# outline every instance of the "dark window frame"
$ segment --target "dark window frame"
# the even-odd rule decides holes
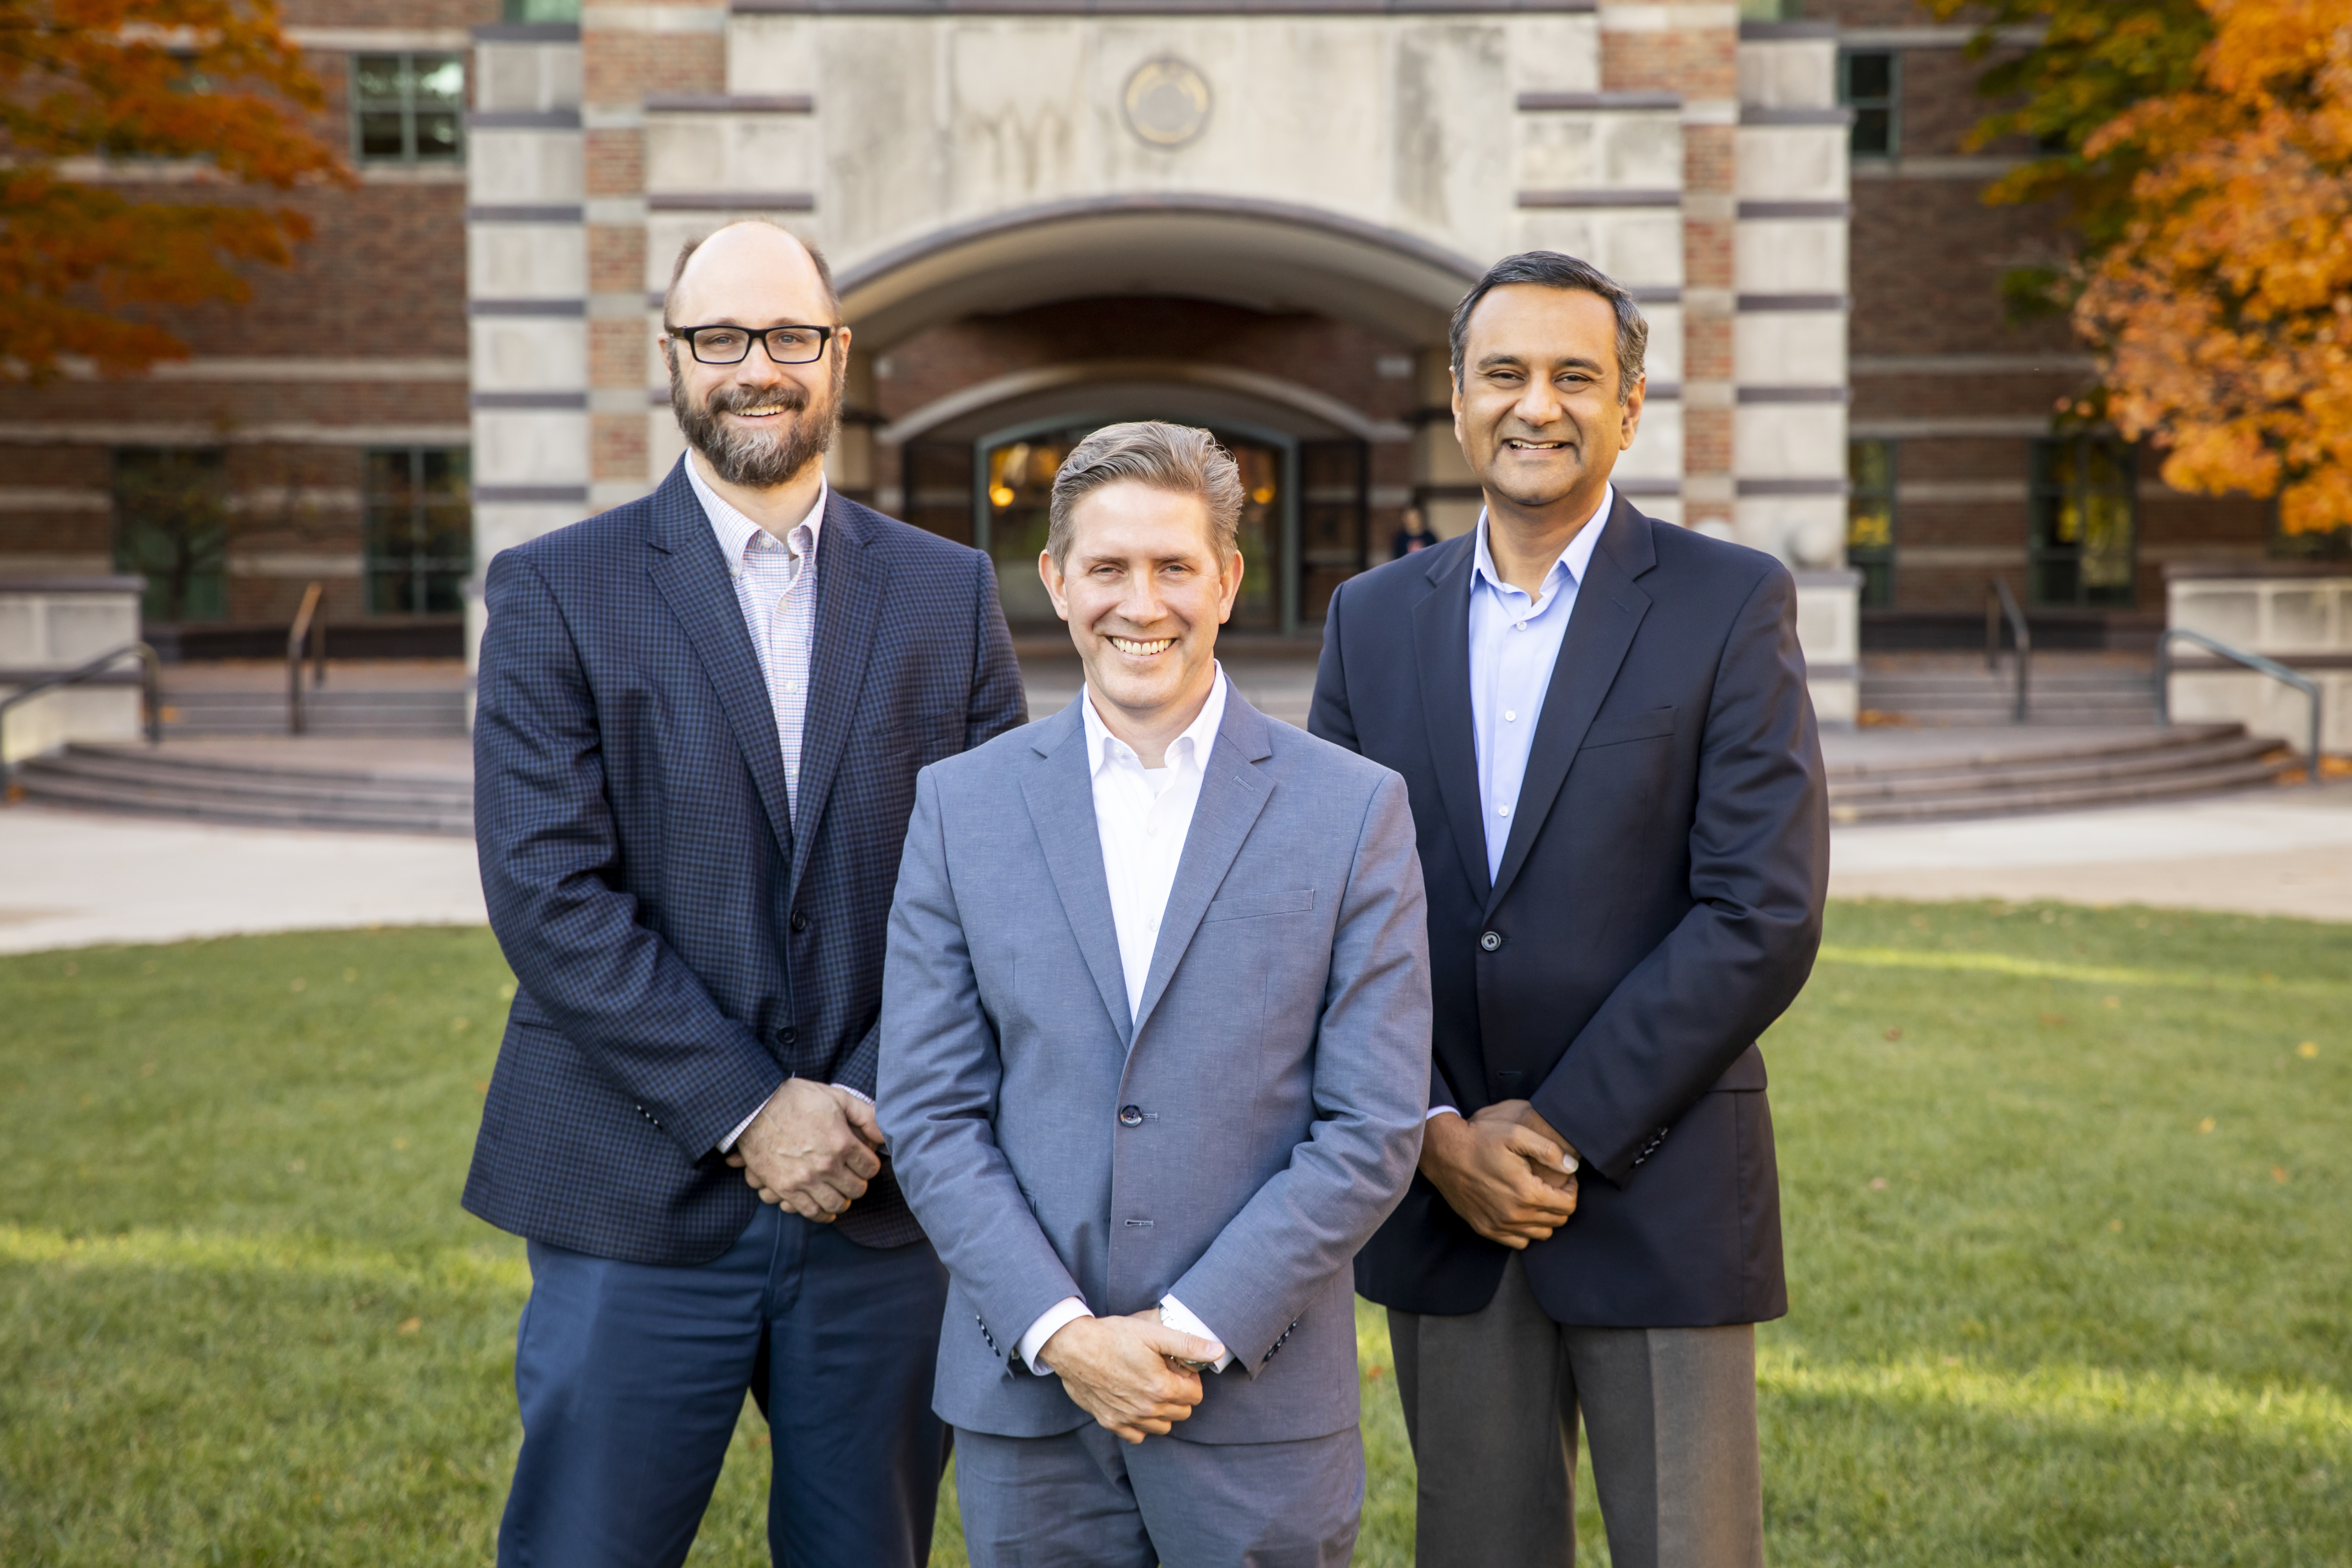
[[[369,615],[410,616],[463,612],[462,586],[473,569],[470,447],[369,447],[362,458],[362,541],[364,602]],[[446,548],[451,537],[463,537],[463,553]],[[396,464],[403,471],[396,485],[383,482]],[[441,461],[440,483],[429,473],[436,458]]]
[[[227,619],[230,500],[227,448],[216,446],[180,447],[128,446],[109,452],[112,556],[116,571],[142,578],[142,619],[146,625],[222,621]]]
[[[1902,53],[1897,49],[1842,49],[1838,60],[1838,101],[1855,112],[1849,134],[1852,157],[1894,159],[1901,150]],[[1857,93],[1854,81],[1856,60],[1884,61],[1886,76],[1884,92]]]
[[[1849,481],[1846,555],[1847,566],[1863,573],[1860,605],[1868,610],[1894,607],[1899,542],[1899,489],[1900,443],[1890,439],[1855,438],[1848,441],[1848,470]],[[1866,502],[1883,501],[1885,537],[1882,545],[1856,544],[1855,532]],[[1859,460],[1863,448],[1879,448],[1884,454],[1884,483],[1865,484]]]
[[[2027,589],[2029,605],[2038,607],[2125,611],[2137,606],[2137,549],[2139,542],[2137,452],[2132,444],[2109,432],[2092,432],[2034,439],[2028,448]],[[2095,540],[2102,500],[2119,503],[2122,521],[2122,549],[2100,548]],[[2111,581],[2092,582],[2084,565],[2097,558],[2121,554],[2121,573]],[[2070,504],[2075,510],[2070,526],[2066,512]]]
[[[461,165],[466,154],[464,122],[467,97],[467,56],[462,52],[415,50],[358,51],[350,56],[349,110],[352,154],[355,162],[378,166]],[[416,90],[422,62],[433,68],[454,64],[460,75],[455,99],[421,100]],[[397,61],[398,90],[394,96],[369,96],[364,88],[369,62]],[[451,140],[447,150],[420,148],[418,130],[420,116],[449,118]],[[397,118],[401,147],[398,153],[369,149],[369,121]]]

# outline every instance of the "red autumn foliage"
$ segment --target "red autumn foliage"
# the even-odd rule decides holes
[[[69,357],[86,357],[107,374],[132,373],[160,359],[185,357],[186,347],[154,319],[155,309],[247,300],[249,264],[289,265],[311,226],[295,206],[254,195],[352,179],[339,154],[310,133],[302,117],[324,100],[282,29],[275,0],[0,0],[0,378],[46,380]]]

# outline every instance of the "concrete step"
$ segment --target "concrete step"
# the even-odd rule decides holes
[[[466,696],[462,689],[352,689],[331,688],[306,690],[304,700],[306,731],[324,735],[453,735],[465,733]],[[282,734],[288,732],[288,705],[285,691],[247,689],[166,691],[166,733],[190,735]]]
[[[1930,820],[2095,807],[2256,787],[2273,782],[2294,759],[2274,741],[2248,735],[2240,725],[2199,725],[2106,739],[2088,736],[2079,745],[1994,752],[1974,758],[1938,757],[1836,767],[1830,773],[1831,817],[1836,823]]]
[[[16,778],[26,798],[68,806],[241,824],[471,836],[471,788],[467,781],[391,773],[373,773],[237,764],[211,759],[193,760],[129,749],[79,745],[19,764]]]

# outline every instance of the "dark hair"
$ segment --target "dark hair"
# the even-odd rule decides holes
[[[1449,335],[1450,368],[1455,385],[1461,384],[1469,319],[1477,304],[1496,287],[1523,284],[1591,292],[1612,303],[1616,321],[1616,350],[1621,405],[1628,401],[1634,383],[1643,376],[1649,326],[1629,291],[1594,266],[1576,258],[1554,251],[1529,251],[1507,257],[1496,263],[1461,301],[1452,315]]]
[[[841,315],[840,301],[826,257],[816,245],[797,235],[793,235],[812,259],[835,324],[838,324]],[[678,251],[664,300],[665,328],[677,325],[668,320],[670,301],[691,257],[711,235],[703,235],[688,239]],[[789,235],[793,233],[786,226],[762,216],[734,220],[710,232],[715,234],[727,228],[748,224],[768,226]]]
[[[1235,460],[1206,429],[1160,422],[1110,424],[1090,434],[1067,454],[1055,475],[1050,499],[1048,552],[1059,568],[1065,563],[1074,531],[1073,511],[1083,497],[1111,483],[1132,482],[1166,492],[1198,497],[1210,513],[1211,536],[1222,559],[1230,561],[1238,551],[1238,523],[1245,494]]]

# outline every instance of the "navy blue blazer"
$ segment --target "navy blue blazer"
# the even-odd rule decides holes
[[[1695,1326],[1762,1321],[1786,1312],[1777,1178],[1764,1063],[1753,1042],[1802,988],[1819,946],[1829,858],[1825,777],[1796,633],[1794,582],[1773,558],[1647,518],[1619,496],[1583,579],[1541,712],[1498,873],[1489,884],[1471,712],[1467,621],[1475,539],[1465,535],[1349,580],[1331,600],[1309,729],[1399,771],[1407,780],[1428,892],[1434,1013],[1433,1100],[1469,1112],[1524,1097],[1585,1157],[1578,1214],[1523,1255],[1531,1287],[1555,1321],[1591,1326]],[[1358,1258],[1358,1289],[1374,1301],[1413,1312],[1462,1315],[1490,1301],[1508,1254],[1464,1223],[1419,1174],[1402,1205]]]
[[[519,981],[464,1195],[466,1208],[506,1231],[600,1257],[668,1266],[710,1260],[738,1238],[759,1202],[717,1145],[791,1075],[875,1091],[887,921],[919,769],[1025,722],[1025,699],[987,557],[833,494],[815,559],[817,606],[795,826],[791,816],[772,707],[727,566],[681,463],[651,496],[499,553],[488,565],[475,729],[477,840],[490,923]],[[890,1247],[920,1237],[887,1169],[838,1224],[855,1241]]]

